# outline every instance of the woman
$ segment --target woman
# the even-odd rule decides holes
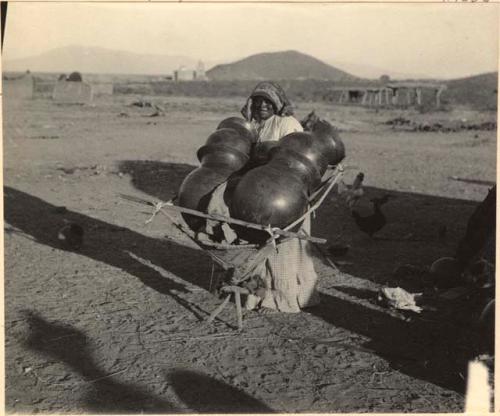
[[[314,269],[310,245],[307,241],[294,238],[278,244],[275,251],[267,257],[265,261],[258,265],[252,274],[258,276],[264,283],[265,288],[260,288],[255,295],[250,295],[247,300],[247,309],[263,308],[267,310],[271,309],[286,312],[300,312],[301,308],[313,306],[319,303],[319,296],[316,289],[318,277]],[[281,87],[273,82],[261,82],[254,89],[242,110],[243,116],[254,125],[258,133],[258,139],[256,147],[257,157],[262,158],[262,152],[267,150],[282,137],[290,133],[303,131],[302,126],[293,116],[292,106]],[[223,195],[227,184],[223,184],[215,190],[208,208],[208,212],[229,216],[229,211],[223,200]],[[301,231],[310,234],[310,219],[308,216]],[[231,239],[236,237],[229,232],[226,236]],[[211,228],[209,223],[207,231]]]
[[[282,137],[290,133],[304,131],[299,122],[292,116],[293,112],[292,105],[279,85],[271,82],[261,82],[255,88],[251,94],[241,112],[246,119],[252,122],[257,130],[259,142],[272,141],[277,141]]]

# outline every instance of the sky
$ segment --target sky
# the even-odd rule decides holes
[[[3,54],[5,60],[37,55],[51,49],[70,45],[93,46],[149,54],[182,55],[208,62],[228,62],[257,53],[287,50],[298,50],[330,63],[345,63],[387,69],[395,72],[443,78],[459,77],[498,70],[498,28],[500,4],[479,2],[475,3],[409,4],[303,4],[143,3],[9,3]]]

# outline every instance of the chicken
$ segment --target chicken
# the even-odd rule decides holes
[[[387,194],[380,198],[375,198],[371,199],[373,206],[374,211],[371,215],[363,217],[357,211],[353,210],[351,213],[359,229],[367,234],[371,237],[377,232],[383,228],[387,222],[386,218],[382,211],[380,207],[386,203],[392,196]]]
[[[83,242],[84,231],[82,227],[75,223],[69,223],[61,228],[58,233],[58,238],[66,249],[78,250],[82,246]]]
[[[352,209],[360,198],[364,195],[364,191],[362,187],[362,183],[364,179],[364,172],[359,172],[356,177],[353,183],[346,196],[346,202],[350,209]]]
[[[337,257],[343,256],[347,254],[350,248],[348,245],[340,244],[333,244],[328,247],[328,251],[332,256]]]
[[[302,121],[301,119],[300,123],[305,131],[311,131],[313,130],[313,126],[321,119],[316,115],[315,110],[312,110]]]

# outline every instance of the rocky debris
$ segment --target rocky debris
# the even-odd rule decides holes
[[[51,140],[60,139],[60,136],[56,135],[41,135],[37,136],[29,137],[31,139]]]
[[[394,126],[403,126],[412,124],[412,121],[401,116],[400,116],[393,119],[387,121],[383,124]]]
[[[78,173],[91,175],[99,175],[103,173],[107,170],[106,166],[95,164],[97,165],[86,166],[64,167],[57,167],[56,170],[60,171],[67,175],[73,175]]]
[[[155,105],[151,102],[146,100],[138,100],[140,101],[135,101],[130,104],[130,106],[133,106],[141,108],[151,108]]]
[[[448,123],[434,122],[417,122],[400,116],[383,123],[386,125],[390,125],[394,129],[400,128],[404,130],[418,132],[442,132],[446,133],[462,131],[493,131],[497,129],[497,123],[494,121],[487,121],[480,123],[471,123],[466,120],[461,120],[457,122],[452,121]]]
[[[164,116],[166,112],[164,107],[158,104],[145,100],[141,100],[139,101],[135,101],[130,104],[130,106],[134,107],[145,108],[149,108],[154,110],[154,112],[153,113],[148,115],[144,115],[144,117],[153,117]],[[128,113],[126,116],[122,115],[127,113],[120,113],[120,117],[128,117]]]

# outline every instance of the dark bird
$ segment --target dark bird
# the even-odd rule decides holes
[[[58,231],[58,240],[62,243],[65,248],[76,250],[82,246],[83,242],[84,231],[82,227],[75,223],[69,223],[64,226]]]
[[[337,257],[345,256],[348,252],[350,248],[348,245],[340,244],[333,244],[328,247],[328,251],[332,256]]]
[[[360,188],[364,179],[364,175],[365,176],[363,172],[359,172],[356,177],[351,187],[352,190],[356,190]]]
[[[380,207],[388,202],[389,198],[394,197],[387,194],[380,198],[375,198],[371,199],[373,206],[373,214],[364,217],[360,215],[357,211],[353,210],[351,213],[359,229],[367,234],[371,237],[385,226],[387,222],[386,218]]]
[[[316,114],[314,109],[302,120],[301,119],[300,123],[305,131],[312,131],[314,126],[320,119]]]
[[[364,172],[359,172],[354,180],[352,185],[346,193],[346,202],[350,209],[352,210],[360,198],[363,196],[364,192],[362,185],[364,178]]]

